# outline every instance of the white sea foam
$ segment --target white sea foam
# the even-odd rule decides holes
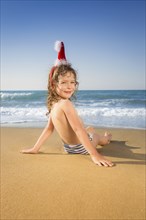
[[[113,116],[118,117],[123,117],[125,116],[130,117],[145,116],[146,112],[146,110],[143,108],[131,109],[133,108],[77,108],[79,113],[79,115],[88,116],[100,116],[109,117]]]
[[[10,92],[0,92],[0,95],[1,99],[10,98],[12,99],[17,97],[28,96],[32,95],[32,92],[12,92],[14,93]]]
[[[126,127],[145,128],[146,121],[145,120],[146,111],[144,108],[136,109],[124,108],[126,109],[120,108],[95,108],[78,108],[78,113],[82,119],[83,119],[85,124],[91,124],[95,126],[100,126],[119,127]]]
[[[146,110],[143,108],[134,109],[126,108],[90,108],[79,107],[77,110],[79,115],[83,120],[85,124],[89,124],[97,126],[103,126],[118,127],[122,126],[123,127],[134,127],[145,128],[145,120]],[[29,108],[2,107],[1,110],[1,122],[2,124],[9,123],[15,123],[28,122],[33,121],[31,122],[47,121],[46,113],[48,108],[44,107]]]
[[[44,108],[17,108],[11,107],[13,108],[7,108],[1,107],[1,123],[4,124],[4,123],[21,122],[38,121],[45,121],[47,119],[46,114],[47,110],[44,106]]]

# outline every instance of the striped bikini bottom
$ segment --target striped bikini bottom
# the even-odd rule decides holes
[[[67,153],[74,154],[87,154],[85,155],[90,154],[88,152],[82,144],[73,145],[65,144],[64,142],[64,149]],[[88,134],[89,140],[92,141],[93,139],[93,135],[89,133]]]

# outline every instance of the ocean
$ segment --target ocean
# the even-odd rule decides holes
[[[83,120],[85,125],[92,125],[98,127],[128,128],[141,129],[146,129],[146,90],[82,90],[77,92],[76,98],[73,102],[77,110],[79,115]],[[16,127],[20,126],[25,127],[42,127],[46,124],[48,119],[46,115],[47,109],[46,105],[47,95],[47,91],[39,91],[0,91],[1,103],[1,126],[12,126]]]

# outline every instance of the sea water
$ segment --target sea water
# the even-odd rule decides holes
[[[92,125],[98,127],[104,127],[127,128],[132,128],[145,129],[146,125],[146,118],[145,120],[146,112],[146,90],[81,90],[76,93],[76,99],[72,100],[77,110],[79,115],[83,120],[86,125]],[[23,126],[42,127],[46,124],[48,119],[46,115],[47,111],[47,91],[28,91],[1,91],[0,95],[1,99],[1,126]]]

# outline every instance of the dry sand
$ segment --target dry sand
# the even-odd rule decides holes
[[[28,219],[33,220],[74,219],[72,220],[82,219],[91,220],[89,219],[126,220],[132,219],[135,220],[145,220],[145,130],[115,129],[110,129],[113,135],[113,141],[107,146],[98,148],[100,152],[115,163],[115,166],[111,168],[99,167],[92,162],[89,155],[69,155],[65,154],[61,143],[56,133],[44,144],[39,154],[34,155],[18,153],[21,149],[33,146],[42,130],[41,128],[1,128],[1,220],[20,219],[26,220]],[[103,132],[103,129],[98,129],[99,134]]]

